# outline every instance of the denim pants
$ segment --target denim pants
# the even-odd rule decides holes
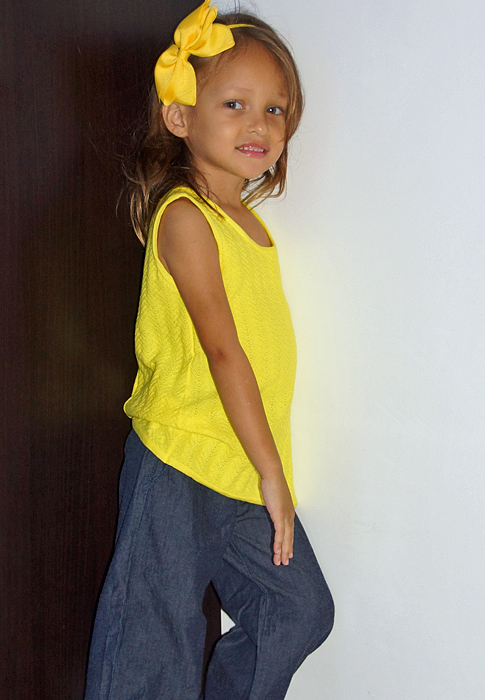
[[[325,640],[333,625],[333,600],[298,517],[295,521],[294,556],[287,567],[272,564],[272,524],[265,507],[228,498],[202,485],[162,462],[146,448],[132,430],[126,442],[124,463],[120,479],[120,509],[115,550],[99,601],[91,647],[85,700],[282,700],[295,671],[305,658]],[[205,688],[201,689],[202,662],[206,623],[202,610],[203,593],[211,580],[224,608],[236,625],[218,641],[209,664]]]

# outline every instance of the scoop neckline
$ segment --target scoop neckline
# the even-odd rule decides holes
[[[263,221],[250,205],[241,200],[243,204],[259,222],[261,224],[267,235],[271,245],[267,246],[261,245],[252,239],[249,235],[234,219],[209,197],[204,197],[216,210],[219,213],[223,216],[242,237],[259,250],[271,250],[276,249],[275,243],[266,225]],[[200,200],[203,201],[194,191],[187,187],[182,187],[176,189],[180,189],[189,192]]]

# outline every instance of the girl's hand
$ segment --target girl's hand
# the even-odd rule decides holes
[[[274,552],[273,561],[275,565],[288,565],[290,560],[293,556],[294,521],[295,512],[290,494],[284,474],[282,472],[273,476],[263,477],[261,480],[261,487],[266,506],[273,523],[275,531],[273,550]]]

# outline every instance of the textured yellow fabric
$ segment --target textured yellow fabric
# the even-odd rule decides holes
[[[263,504],[259,474],[247,457],[227,418],[209,370],[208,362],[174,281],[158,258],[156,235],[163,212],[168,204],[182,197],[187,198],[201,210],[210,226],[217,244],[224,285],[241,344],[255,373],[266,413],[282,462],[293,500],[296,505],[293,487],[290,433],[290,410],[296,367],[296,346],[289,310],[283,293],[276,248],[271,238],[271,247],[259,246],[228,216],[214,204],[215,212],[188,188],[181,187],[173,190],[161,201],[153,217],[148,237],[139,307],[135,333],[135,348],[139,367],[131,398],[125,403],[125,410],[142,442],[163,461],[223,495],[253,503]]]

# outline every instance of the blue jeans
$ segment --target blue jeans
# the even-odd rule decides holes
[[[295,520],[294,556],[289,565],[276,567],[272,562],[272,524],[265,507],[228,498],[202,485],[162,462],[149,451],[132,430],[126,442],[124,463],[120,479],[120,509],[115,550],[99,602],[91,646],[86,695],[86,700],[254,700],[282,700],[294,673],[303,660],[326,639],[333,625],[333,600],[299,519]],[[236,625],[217,642],[210,662],[204,692],[200,689],[206,623],[202,610],[203,593],[211,580],[224,608]]]

